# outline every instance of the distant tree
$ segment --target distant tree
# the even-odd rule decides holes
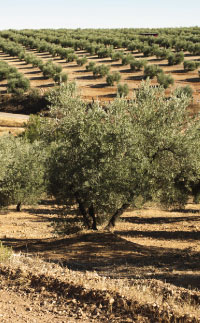
[[[162,69],[157,65],[146,65],[144,69],[144,74],[145,78],[149,78],[148,77],[151,79],[158,75],[158,74],[162,73]]]
[[[184,69],[187,73],[189,71],[193,71],[195,70],[200,66],[200,62],[196,61],[184,61]]]
[[[159,73],[157,76],[157,82],[166,89],[171,85],[175,84],[174,83],[174,80],[171,74],[166,74],[162,72],[163,73]]]
[[[122,65],[129,65],[133,60],[134,62],[135,58],[132,54],[126,54],[128,55],[124,55],[122,58]]]
[[[121,77],[120,73],[118,72],[113,72],[112,74],[108,74],[106,80],[106,81],[109,86],[113,86],[115,82],[118,83],[120,81]]]
[[[132,71],[137,71],[141,70],[147,65],[147,61],[143,59],[139,60],[134,60],[130,63],[130,67]]]
[[[7,84],[7,89],[8,93],[11,93],[19,95],[22,94],[27,91],[30,87],[30,83],[29,79],[25,78],[20,74],[9,74],[9,76]]]
[[[96,62],[90,62],[88,63],[90,64],[86,65],[86,69],[87,71],[91,71],[92,72],[96,64],[94,63]]]
[[[187,85],[188,86],[181,87],[177,87],[174,92],[174,95],[179,98],[183,97],[181,96],[186,96],[190,99],[192,99],[193,93],[193,88],[192,90],[191,86]]]
[[[102,77],[106,76],[109,72],[110,67],[106,65],[102,64],[103,65],[94,66],[93,71],[93,75],[96,77]]]
[[[45,190],[45,180],[44,182],[45,174],[45,154],[43,154],[39,143],[30,144],[22,139],[16,138],[11,135],[9,136],[0,137],[0,206],[7,206],[11,204],[16,204],[19,211],[22,204],[31,204],[36,202],[41,199],[41,195]]]
[[[128,85],[126,83],[124,84],[118,84],[117,91],[117,93],[121,99],[121,97],[126,97],[128,95],[129,91]]]
[[[184,60],[184,53],[182,52],[175,53],[171,52],[168,56],[168,65],[177,65],[183,62]]]
[[[77,65],[82,66],[87,63],[87,57],[85,56],[81,58],[78,58],[76,59]]]
[[[58,84],[59,86],[62,82],[63,83],[67,82],[68,78],[68,75],[65,73],[57,73],[59,74],[55,74],[53,77],[54,82]]]

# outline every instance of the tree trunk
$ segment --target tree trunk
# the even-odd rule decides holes
[[[97,227],[95,214],[93,205],[91,205],[88,210],[88,212],[90,216],[91,217],[93,222],[92,223],[92,228],[93,230],[97,230]]]
[[[117,220],[130,205],[129,203],[124,203],[126,204],[123,204],[121,208],[120,208],[114,213],[109,222],[107,226],[106,225],[106,229],[111,230],[109,229],[114,228]]]
[[[86,225],[87,229],[91,229],[90,221],[88,219],[86,209],[84,207],[83,203],[79,201],[78,203],[79,207],[79,210],[83,217],[84,224]]]
[[[82,201],[81,201],[79,197],[79,193],[77,192],[73,195],[75,195],[76,201],[79,207],[79,210],[81,214],[83,217],[83,221],[85,225],[88,228],[86,229],[91,229],[90,221],[89,220],[87,214],[87,212]]]
[[[16,211],[19,212],[21,211],[21,202],[19,202],[16,207]]]

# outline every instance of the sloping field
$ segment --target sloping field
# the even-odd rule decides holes
[[[24,124],[28,121],[29,117],[30,116],[15,114],[4,113],[0,112],[0,135],[6,134],[9,132],[17,135],[24,131]]]
[[[66,63],[66,61],[58,58],[54,58],[48,53],[40,53],[35,50],[27,50],[27,53],[33,53],[45,62],[52,58],[54,63],[62,65],[63,71],[67,73],[70,81],[76,81],[77,84],[81,91],[82,97],[89,100],[96,99],[104,101],[111,100],[116,96],[117,86],[108,86],[106,83],[106,77],[102,78],[95,78],[92,74],[92,72],[88,72],[85,68],[85,66],[81,67],[75,62]],[[193,90],[194,103],[199,105],[200,99],[200,80],[198,76],[198,70],[186,73],[183,69],[183,65],[181,64],[174,66],[168,66],[167,61],[158,59],[154,56],[146,58],[149,64],[157,64],[163,69],[166,74],[171,73],[175,81],[173,88],[180,86],[190,85]],[[31,83],[31,87],[35,87],[40,89],[44,93],[47,89],[52,87],[56,83],[51,79],[45,79],[39,69],[35,68],[31,65],[19,60],[18,57],[14,58],[0,51],[0,60],[6,61],[10,66],[14,66],[29,79]],[[88,56],[88,62],[92,61],[99,65],[104,64],[110,67],[110,72],[120,72],[121,78],[121,83],[127,83],[130,90],[129,96],[131,96],[132,91],[140,86],[141,82],[144,77],[143,71],[132,72],[128,66],[122,66],[120,62],[112,62],[112,58],[98,58],[98,56]],[[1,93],[6,93],[6,81],[1,81],[0,84]],[[186,60],[200,60],[200,56],[186,56]],[[78,56],[87,55],[89,54],[87,52],[77,51]],[[134,53],[135,58],[141,57],[141,53]],[[152,84],[157,84],[155,79],[152,80]],[[166,90],[166,94],[168,94],[170,90]]]
[[[128,319],[123,322],[158,322],[158,314],[167,322],[164,318],[169,312],[171,316],[182,318],[184,322],[199,322],[200,314],[199,310],[200,298],[200,251],[199,247],[200,229],[200,212],[199,205],[188,204],[184,211],[164,211],[152,206],[148,206],[144,209],[126,212],[113,233],[104,231],[94,232],[85,231],[62,238],[55,236],[51,223],[61,214],[62,209],[55,205],[46,203],[34,208],[27,207],[19,214],[11,207],[7,210],[1,211],[0,224],[0,239],[4,245],[11,246],[16,253],[22,252],[35,258],[29,260],[16,255],[11,265],[0,268],[1,275],[8,277],[13,286],[20,286],[20,291],[31,290],[31,295],[39,293],[38,297],[51,297],[52,292],[68,299],[69,305],[73,303],[84,311],[84,303],[88,304],[85,308],[92,322],[94,318],[108,322],[122,322],[122,317]],[[127,301],[131,298],[130,309],[123,312],[122,303]],[[117,300],[121,295],[125,296],[124,301]],[[118,301],[122,310],[117,309]],[[63,313],[62,301],[60,315]],[[81,292],[83,285],[86,290]],[[113,303],[113,313],[110,307]],[[105,305],[98,307],[99,303]],[[45,290],[46,296],[42,295]],[[98,311],[100,316],[96,316]],[[70,292],[66,291],[70,288]],[[109,304],[109,296],[111,300]]]

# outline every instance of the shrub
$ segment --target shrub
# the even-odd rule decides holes
[[[22,77],[24,76],[18,77],[16,74],[16,78],[14,77],[8,79],[7,88],[8,93],[11,93],[19,95],[22,94],[27,91],[30,87],[30,83],[29,79]]]
[[[112,74],[108,74],[106,80],[106,81],[109,86],[113,86],[115,81],[116,82],[118,83],[120,81],[121,77],[120,73],[118,72],[113,72]]]
[[[118,52],[114,52],[111,54],[111,58],[113,61],[117,61],[121,59],[122,59],[123,55],[123,53],[119,51]]]
[[[168,57],[168,65],[177,65],[183,62],[184,60],[184,54],[183,52],[179,52],[177,53],[170,53]]]
[[[93,69],[93,75],[96,77],[103,77],[107,75],[109,71],[109,66],[107,66],[103,64],[101,65],[95,66]]]
[[[12,249],[9,247],[3,246],[1,240],[0,243],[0,263],[1,263],[9,259],[10,259],[10,258],[12,255]]]
[[[169,86],[174,84],[174,80],[171,74],[165,74],[162,72],[163,73],[159,73],[157,76],[157,82],[166,89],[166,88],[170,87]]]
[[[89,63],[86,67],[87,72],[88,71],[91,71],[92,72],[96,64],[94,63],[96,62],[89,62]]]
[[[145,78],[150,77],[148,78],[152,79],[160,73],[162,72],[162,69],[157,65],[147,65],[146,67],[145,65],[144,72]]]
[[[45,63],[45,64],[41,66],[41,69],[45,78],[53,78],[55,74],[60,74],[62,70],[62,67],[60,65],[56,65],[51,61],[47,61],[47,63]]]
[[[169,50],[165,49],[162,49],[160,48],[156,50],[155,53],[156,57],[160,59],[167,59],[169,55]]]
[[[130,63],[130,67],[132,71],[137,71],[142,70],[142,68],[146,66],[147,62],[147,61],[143,59],[144,60],[140,59],[142,60],[134,60]]]
[[[97,54],[99,58],[103,58],[110,57],[112,55],[113,47],[107,47],[109,48],[104,47],[102,48],[100,48],[97,52]]]
[[[68,75],[65,73],[61,73],[59,74],[55,74],[53,77],[54,82],[60,85],[62,83],[63,83],[67,82],[68,78]]]
[[[183,66],[184,64],[184,69],[187,73],[189,71],[193,71],[195,70],[200,66],[200,62],[192,61],[184,61]]]
[[[121,99],[121,97],[126,97],[128,95],[129,91],[128,85],[125,83],[126,84],[121,85],[123,84],[118,84],[117,91],[117,93]]]
[[[127,65],[131,63],[131,62],[135,60],[134,56],[130,54],[126,54],[128,55],[124,55],[122,58],[122,65]]]
[[[85,56],[81,58],[77,58],[76,61],[78,66],[82,66],[87,63],[87,57]]]
[[[181,98],[182,95],[186,95],[188,98],[192,98],[193,94],[193,90],[188,84],[187,86],[181,87],[177,87],[175,91],[174,90],[174,95],[179,98]]]
[[[77,55],[73,53],[70,53],[67,55],[66,62],[72,62],[76,60],[77,59]]]

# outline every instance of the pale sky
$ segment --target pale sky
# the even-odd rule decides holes
[[[200,26],[200,0],[0,0],[0,30],[11,29],[22,29],[29,28],[33,29],[46,28],[136,28],[181,27]]]

